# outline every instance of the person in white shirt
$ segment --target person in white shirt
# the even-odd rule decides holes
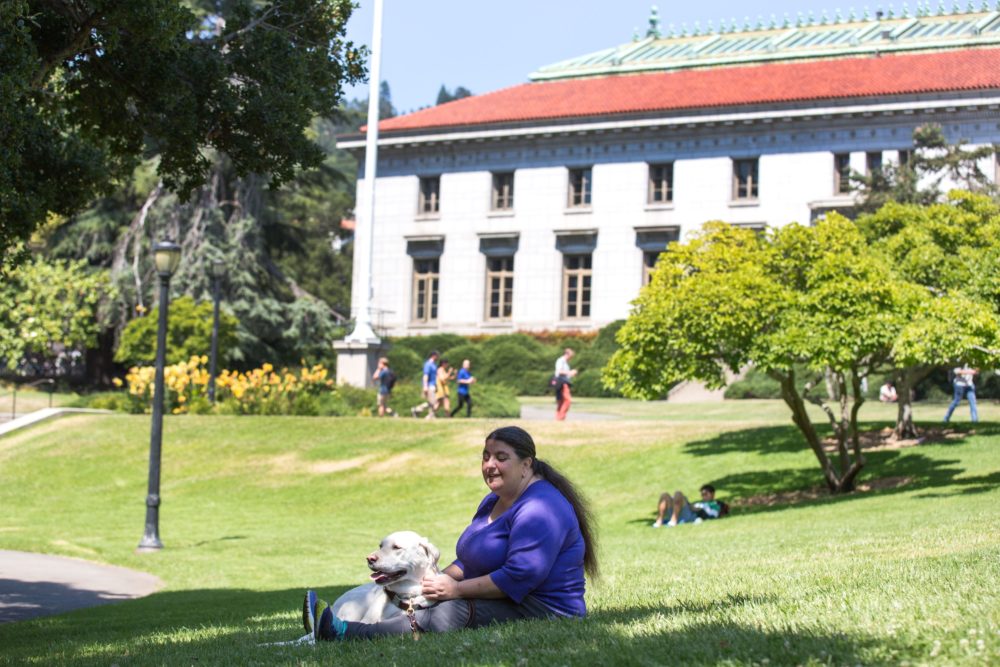
[[[566,348],[563,355],[558,358],[555,364],[556,396],[557,408],[555,418],[560,421],[566,420],[565,419],[571,404],[571,379],[576,376],[577,371],[570,368],[569,361],[575,355],[574,350],[570,348]]]
[[[883,402],[897,402],[898,396],[893,383],[890,380],[881,386],[879,396],[879,400]]]
[[[978,419],[975,388],[975,376],[979,371],[966,365],[954,368],[952,372],[953,377],[952,381],[954,390],[953,400],[949,406],[943,421],[947,423],[950,419],[954,410],[963,399],[967,399],[970,405],[971,421],[976,423]]]

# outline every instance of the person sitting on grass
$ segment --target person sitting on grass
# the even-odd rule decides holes
[[[728,514],[729,508],[726,503],[715,500],[715,488],[710,484],[706,484],[701,487],[700,492],[702,500],[693,504],[678,490],[673,496],[667,493],[662,494],[659,501],[657,518],[652,525],[656,529],[662,526],[665,517],[670,511],[670,518],[666,525],[671,526],[686,523],[700,523],[704,520],[720,518]]]
[[[573,483],[537,456],[533,437],[517,426],[498,428],[487,437],[482,451],[481,474],[489,491],[455,546],[456,560],[439,574],[429,575],[422,582],[422,596],[439,604],[413,612],[413,625],[406,614],[373,623],[345,621],[333,615],[331,606],[309,590],[303,603],[303,627],[317,640],[330,641],[410,634],[415,631],[442,632],[532,618],[570,618],[586,616],[585,575],[596,577],[598,570],[594,529],[589,508]]]

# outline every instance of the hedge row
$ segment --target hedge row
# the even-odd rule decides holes
[[[571,364],[579,372],[573,383],[573,395],[596,397],[619,396],[615,392],[604,389],[600,382],[601,371],[617,347],[614,338],[623,321],[617,321],[594,333],[519,333],[490,336],[465,337],[453,334],[438,334],[390,339],[389,362],[400,381],[420,386],[423,362],[432,350],[436,350],[457,369],[465,358],[471,361],[472,373],[477,379],[475,392],[492,385],[505,385],[520,395],[544,395],[550,391],[549,380],[553,374],[555,362],[567,346],[573,348],[576,354]]]
[[[361,389],[342,385],[319,394],[305,394],[289,395],[288,400],[271,402],[272,409],[266,410],[261,414],[312,416],[368,416],[377,414],[375,389]],[[515,393],[511,388],[498,384],[478,386],[473,389],[474,408],[472,416],[487,418],[518,418],[521,411]],[[138,406],[125,391],[86,394],[79,397],[72,406],[115,410],[125,412],[142,412],[145,406]],[[409,409],[422,401],[419,384],[411,383],[400,383],[394,390],[390,404],[401,416],[410,417]],[[235,402],[220,403],[213,407],[205,400],[191,401],[189,412],[193,414],[240,414]],[[452,407],[458,404],[454,394]],[[462,417],[466,413],[463,406]]]

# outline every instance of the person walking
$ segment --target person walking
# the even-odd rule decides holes
[[[431,419],[435,418],[435,411],[437,408],[436,394],[437,390],[437,374],[438,370],[437,363],[440,354],[436,351],[432,351],[429,355],[423,367],[422,382],[422,390],[424,398],[424,402],[411,408],[411,416],[416,417],[425,410],[429,411],[425,419]]]
[[[458,402],[456,408],[450,413],[453,418],[461,409],[464,403],[466,407],[466,418],[471,417],[471,412],[473,403],[471,397],[470,389],[472,384],[476,382],[475,377],[470,372],[471,362],[468,358],[462,361],[462,367],[458,372],[456,380],[457,388]]]
[[[451,417],[450,390],[449,383],[454,377],[454,371],[447,359],[441,359],[436,378],[436,398],[437,404],[435,409],[443,407],[446,417]]]
[[[557,359],[555,365],[555,376],[556,386],[555,390],[557,407],[555,416],[556,420],[561,421],[565,420],[571,404],[571,379],[576,376],[577,371],[570,368],[569,362],[575,354],[573,349],[565,347],[564,354]]]
[[[396,379],[395,373],[391,370],[388,358],[383,357],[378,360],[378,365],[373,375],[373,381],[378,382],[378,416],[382,417],[387,414],[393,417],[398,417],[398,415],[388,404]]]
[[[953,400],[948,408],[943,421],[948,424],[954,410],[963,399],[967,399],[969,403],[972,422],[977,422],[978,418],[975,385],[975,377],[979,371],[966,365],[954,368],[952,372],[953,376],[952,382],[954,391]]]

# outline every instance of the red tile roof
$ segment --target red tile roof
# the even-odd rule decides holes
[[[1000,48],[985,48],[931,53],[890,55],[693,70],[528,83],[440,105],[380,122],[380,132],[483,125],[703,108],[953,91],[1000,88]]]

